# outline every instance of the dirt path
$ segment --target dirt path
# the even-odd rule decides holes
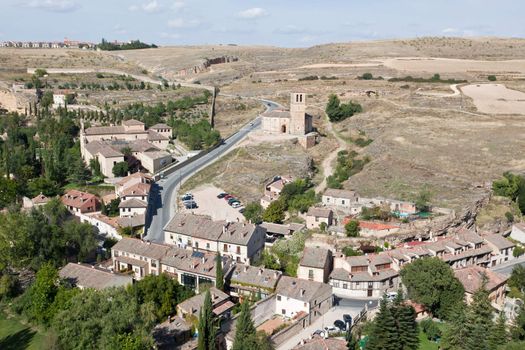
[[[328,120],[328,116],[323,113],[325,116],[327,124],[327,132],[333,135],[338,142],[339,146],[323,160],[321,166],[323,170],[323,181],[315,187],[315,192],[320,193],[324,191],[327,187],[327,183],[326,178],[331,175],[332,175],[334,170],[332,164],[336,158],[339,151],[345,150],[347,147],[347,143],[341,138],[337,134],[333,129],[332,123]]]
[[[415,94],[426,96],[439,97],[450,97],[459,96],[461,93],[457,86],[460,84],[454,84],[450,85],[450,90],[451,88],[453,92],[452,94],[448,93],[441,93],[435,92],[421,91],[418,89]]]

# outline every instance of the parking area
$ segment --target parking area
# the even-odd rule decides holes
[[[336,320],[342,320],[344,314],[349,314],[354,319],[361,311],[365,306],[365,304],[368,304],[369,308],[377,305],[377,301],[367,300],[345,299],[339,301],[339,305],[332,308],[326,313],[313,322],[311,325],[304,329],[298,334],[290,338],[290,339],[276,348],[279,350],[283,350],[292,348],[301,342],[301,340],[309,338],[316,330],[321,330],[328,326],[332,326]]]
[[[238,221],[242,222],[246,220],[244,217],[239,211],[240,208],[234,208],[230,206],[226,200],[217,198],[217,196],[224,191],[214,186],[207,185],[198,187],[192,191],[193,199],[199,207],[191,209],[186,209],[181,205],[181,212],[193,212],[194,214],[207,215],[211,216],[213,220],[227,220],[233,222]]]

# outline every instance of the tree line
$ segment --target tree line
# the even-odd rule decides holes
[[[96,48],[102,50],[106,51],[127,50],[143,49],[152,48],[157,48],[158,46],[154,44],[148,44],[144,43],[139,40],[133,40],[127,43],[115,43],[109,42],[103,38],[100,43],[96,45]]]

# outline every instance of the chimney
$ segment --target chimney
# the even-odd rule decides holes
[[[258,275],[262,275],[263,271],[264,270],[260,269],[259,268]]]

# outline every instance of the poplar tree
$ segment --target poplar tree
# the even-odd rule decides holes
[[[207,290],[205,295],[204,304],[199,313],[198,336],[198,350],[215,350],[216,346],[216,342],[215,340],[217,331],[215,318],[213,314],[212,309],[211,295],[209,290]]]
[[[220,252],[218,252],[216,258],[216,288],[222,291],[224,290],[224,273],[222,263],[222,258]]]
[[[232,350],[253,350],[257,349],[257,345],[256,330],[253,321],[251,317],[250,306],[249,302],[247,300],[242,303],[241,308],[240,314],[237,320],[235,338],[233,344]]]

